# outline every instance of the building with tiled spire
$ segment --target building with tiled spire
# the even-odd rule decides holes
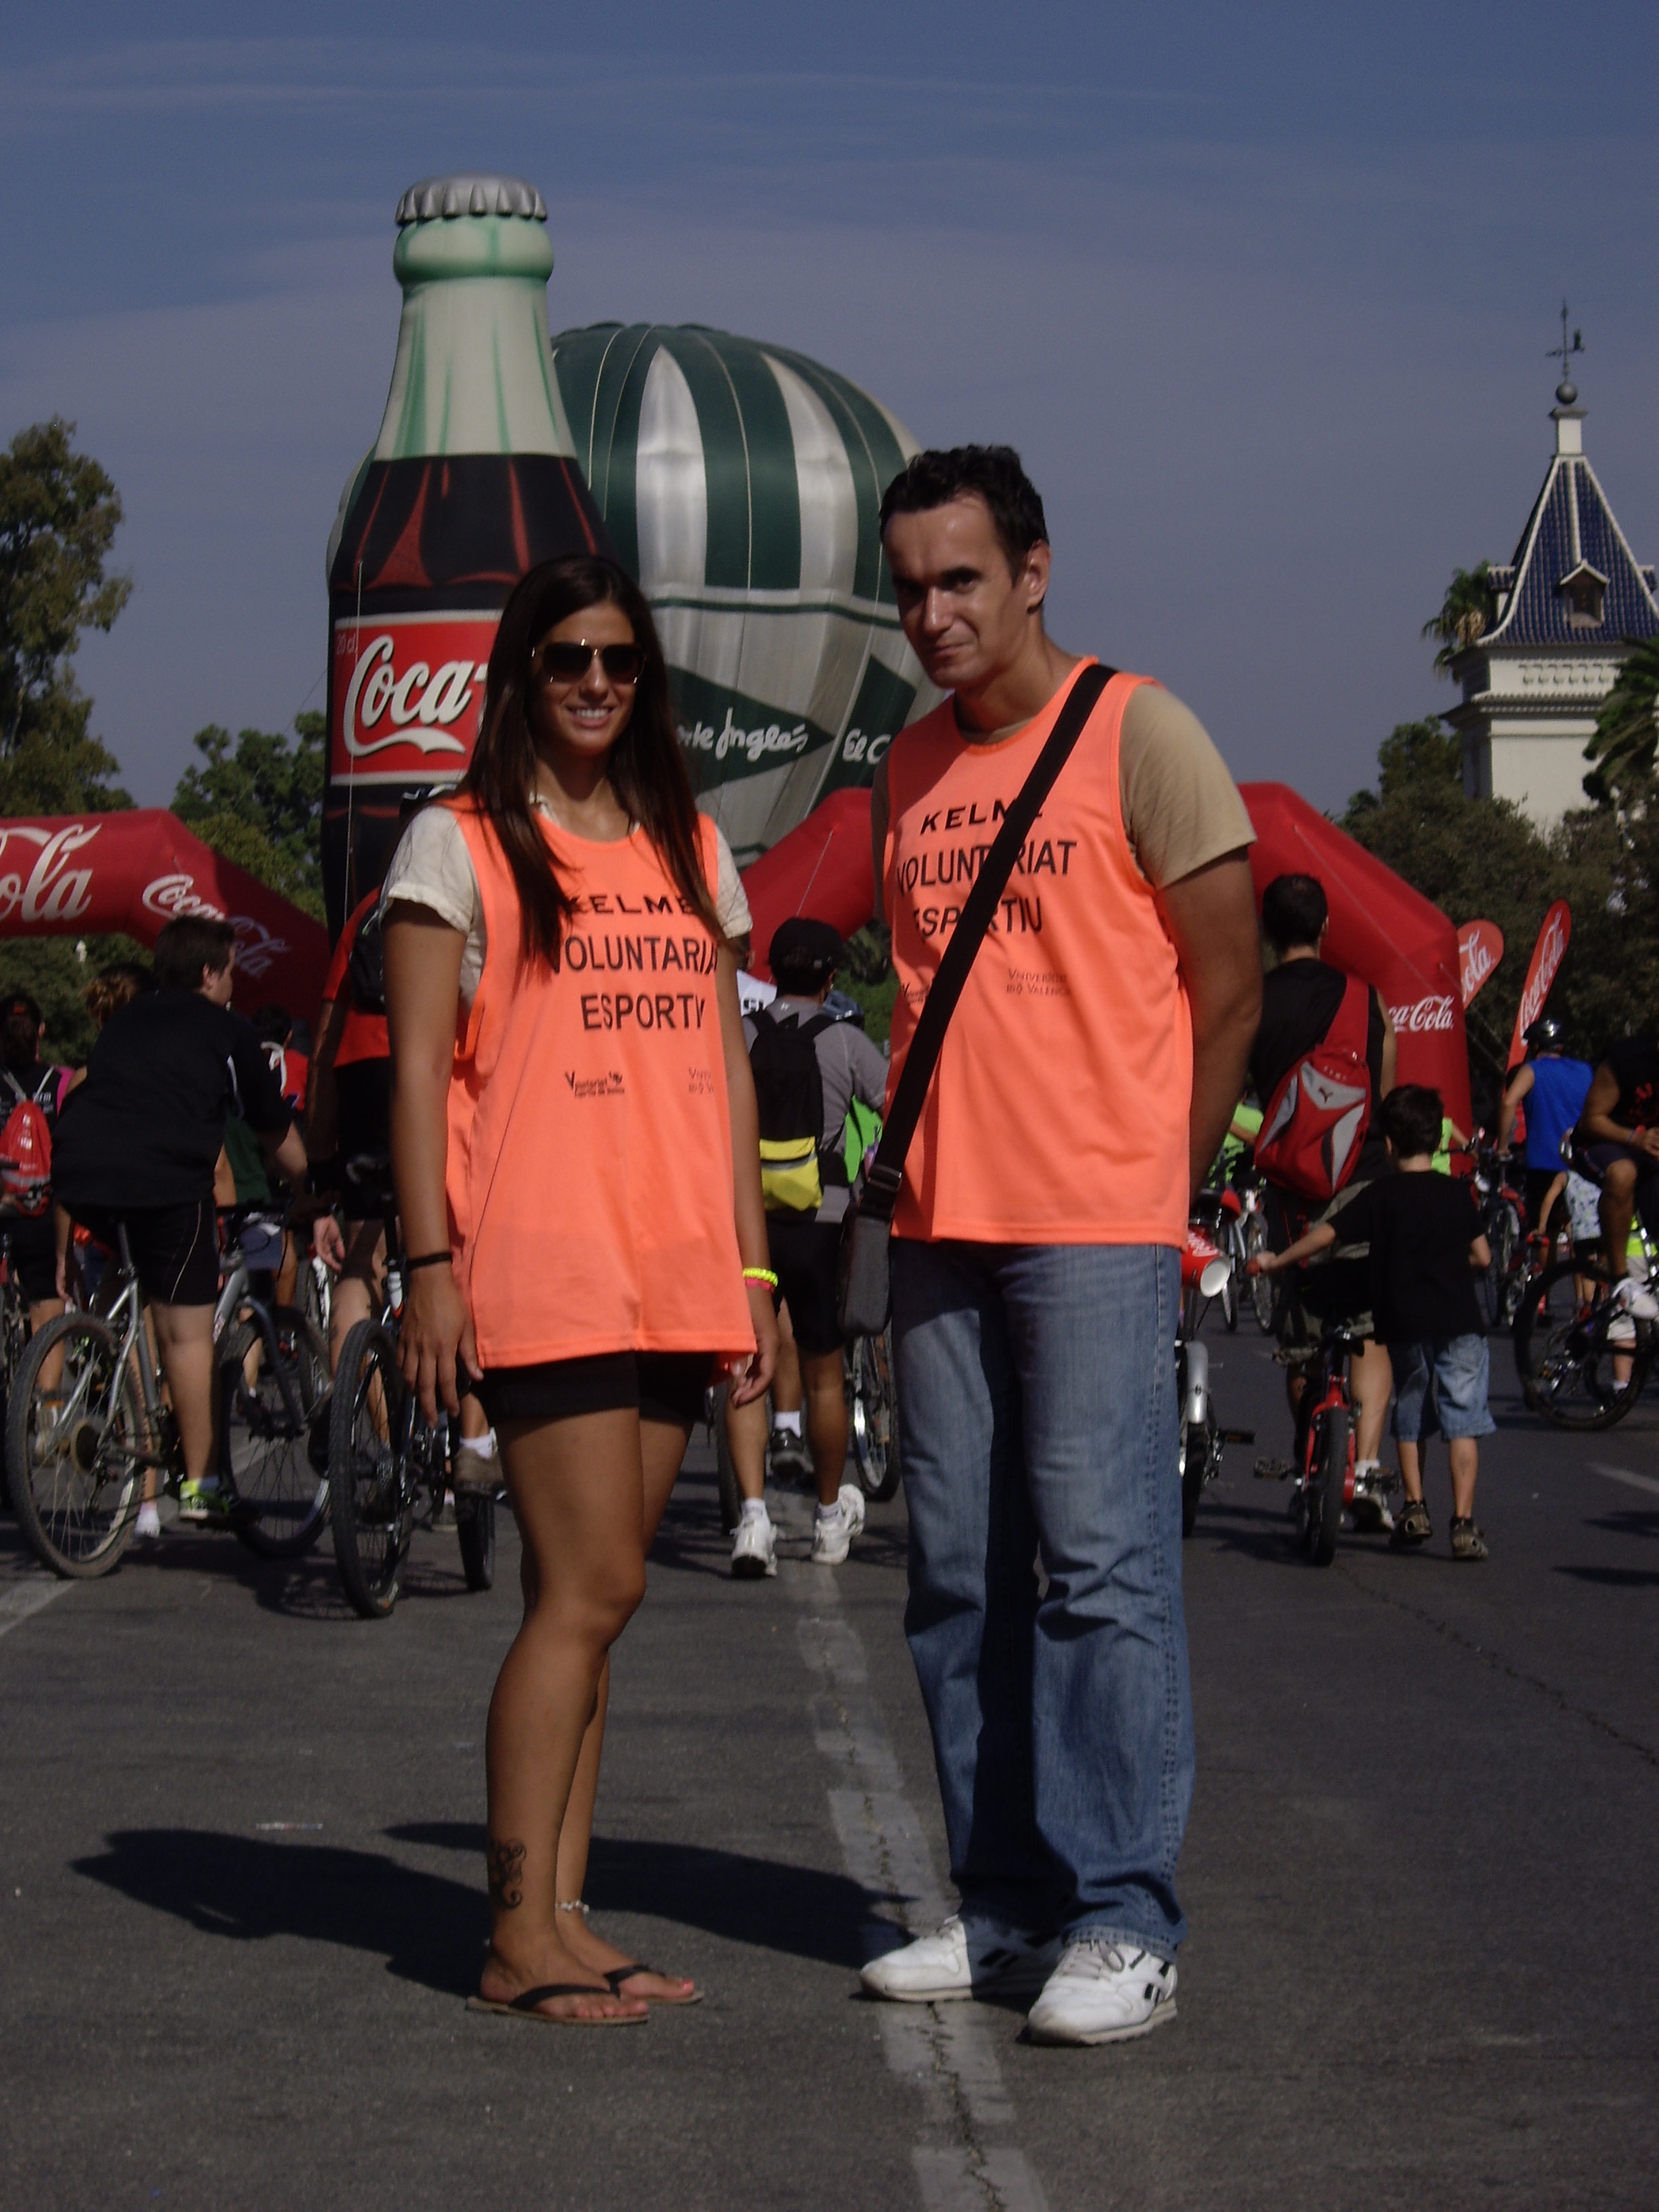
[[[1556,389],[1554,455],[1511,562],[1487,572],[1492,603],[1487,627],[1450,661],[1463,696],[1446,719],[1462,738],[1464,786],[1470,796],[1508,798],[1545,827],[1586,802],[1584,748],[1630,645],[1659,633],[1655,568],[1637,562],[1583,449],[1583,409],[1574,386],[1565,380]]]

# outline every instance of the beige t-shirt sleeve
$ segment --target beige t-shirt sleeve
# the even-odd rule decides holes
[[[716,823],[717,855],[716,915],[722,930],[728,939],[738,940],[749,937],[752,932],[752,915],[735,860],[724,833]]]
[[[381,912],[398,900],[424,906],[465,936],[459,981],[460,999],[470,1006],[477,993],[487,950],[487,933],[482,900],[470,851],[453,810],[430,805],[411,817],[395,851],[382,890]]]
[[[1161,686],[1147,684],[1135,689],[1124,709],[1120,741],[1120,789],[1125,829],[1143,873],[1157,888],[1172,884],[1220,857],[1250,845],[1256,836],[1248,812],[1224,762],[1203,726],[1188,707]]]

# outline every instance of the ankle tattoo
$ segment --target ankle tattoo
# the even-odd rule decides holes
[[[502,1911],[516,1909],[522,1902],[522,1880],[526,1846],[521,1840],[489,1838],[487,1843],[487,1864],[489,1893],[492,1904]]]

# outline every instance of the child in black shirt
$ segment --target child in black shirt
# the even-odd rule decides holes
[[[1394,1430],[1407,1502],[1395,1533],[1395,1545],[1411,1548],[1429,1540],[1432,1532],[1422,1489],[1423,1446],[1437,1428],[1448,1440],[1454,1504],[1451,1543],[1454,1559],[1472,1562],[1487,1557],[1487,1546],[1472,1516],[1480,1438],[1496,1430],[1488,1406],[1489,1352],[1474,1288],[1474,1272],[1491,1263],[1469,1182],[1434,1173],[1432,1156],[1439,1140],[1444,1109],[1437,1091],[1407,1085],[1383,1098],[1376,1117],[1395,1172],[1368,1185],[1340,1212],[1344,1242],[1368,1242],[1376,1334],[1392,1356],[1396,1395]],[[1269,1273],[1301,1261],[1336,1241],[1337,1225],[1325,1221],[1280,1254],[1261,1255],[1258,1270]]]

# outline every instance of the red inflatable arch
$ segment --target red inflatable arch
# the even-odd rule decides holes
[[[1328,957],[1373,985],[1391,1011],[1398,1037],[1398,1080],[1435,1085],[1460,1127],[1469,1129],[1471,1108],[1456,931],[1444,915],[1284,784],[1252,782],[1241,787],[1258,836],[1250,858],[1257,900],[1272,878],[1287,872],[1316,875],[1323,884],[1331,913]],[[772,933],[787,915],[810,912],[848,935],[869,918],[874,906],[867,790],[846,789],[835,793],[746,871],[744,878],[754,917],[752,968],[764,976]]]
[[[148,947],[167,920],[191,914],[229,919],[238,937],[234,1002],[246,1012],[273,1001],[314,1023],[331,951],[325,927],[197,839],[169,811],[139,809],[81,817],[0,820],[0,937],[125,933]]]

